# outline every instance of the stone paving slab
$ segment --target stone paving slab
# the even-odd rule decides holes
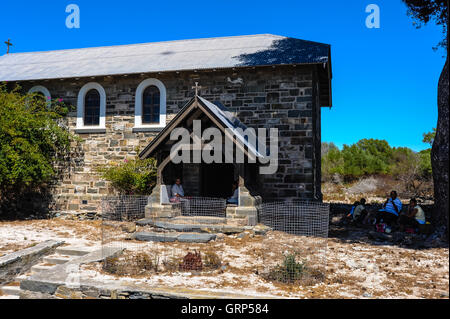
[[[163,233],[143,232],[139,232],[134,234],[134,239],[140,241],[164,242],[173,242],[177,240],[178,236],[178,234]]]
[[[136,224],[140,226],[145,226],[149,225],[168,230],[173,230],[179,232],[193,232],[212,233],[216,233],[233,234],[240,233],[244,231],[244,226],[235,226],[220,224],[184,224],[172,222],[165,221],[161,221],[150,219],[144,219],[136,222]]]
[[[216,235],[212,234],[199,234],[191,233],[188,233],[184,234],[180,234],[177,239],[181,242],[201,243],[206,243],[212,240],[216,240]]]

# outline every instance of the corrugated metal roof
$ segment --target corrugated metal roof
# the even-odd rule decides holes
[[[0,57],[0,81],[17,81],[98,76],[155,72],[228,68],[235,67],[268,65],[321,63],[329,62],[330,45],[269,34],[258,35],[186,40],[116,46],[66,50],[9,54]]]

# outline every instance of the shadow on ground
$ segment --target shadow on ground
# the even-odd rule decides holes
[[[405,232],[395,231],[389,234],[376,232],[375,225],[357,226],[346,224],[342,221],[350,210],[352,205],[344,204],[332,204],[330,218],[329,238],[334,238],[346,243],[364,243],[376,246],[396,246],[411,249],[448,248],[448,242],[441,239],[439,230],[431,233],[430,235],[422,234],[410,234]],[[368,205],[368,210],[374,212],[381,208],[381,204]],[[424,205],[423,207],[426,213],[428,219],[432,209],[432,205]]]

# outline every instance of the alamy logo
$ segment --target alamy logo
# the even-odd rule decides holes
[[[366,13],[370,13],[367,17],[365,23],[366,23],[366,27],[370,29],[373,28],[380,28],[380,9],[378,5],[374,4],[370,4],[366,7],[365,11]]]
[[[174,164],[185,163],[193,163],[198,164],[203,162],[207,164],[216,163],[222,163],[224,158],[226,163],[245,163],[245,155],[247,155],[247,162],[262,164],[259,168],[260,174],[274,174],[278,169],[278,128],[271,128],[268,135],[267,129],[263,128],[258,128],[258,135],[253,127],[244,129],[240,128],[231,129],[226,127],[223,137],[222,131],[214,127],[206,128],[202,134],[201,120],[194,120],[192,134],[185,128],[177,128],[172,131],[170,137],[171,141],[179,141],[171,147],[170,158]],[[266,144],[267,139],[271,142],[268,150]],[[236,152],[234,152],[234,144],[236,144]]]
[[[69,14],[66,19],[66,27],[70,29],[74,29],[72,28],[79,29],[80,27],[80,9],[78,5],[74,4],[69,4],[66,8],[65,12]]]

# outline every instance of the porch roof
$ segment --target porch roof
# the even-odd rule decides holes
[[[167,126],[159,133],[139,155],[140,158],[147,158],[152,156],[158,148],[170,135],[171,131],[177,127],[191,112],[193,109],[200,108],[206,116],[216,123],[219,123],[219,128],[224,129],[230,129],[233,134],[233,142],[240,146],[244,146],[244,151],[249,156],[253,158],[262,158],[267,155],[259,151],[257,136],[255,136],[256,144],[253,144],[246,135],[242,134],[247,128],[243,123],[223,106],[215,104],[199,96],[196,96],[190,100]]]

